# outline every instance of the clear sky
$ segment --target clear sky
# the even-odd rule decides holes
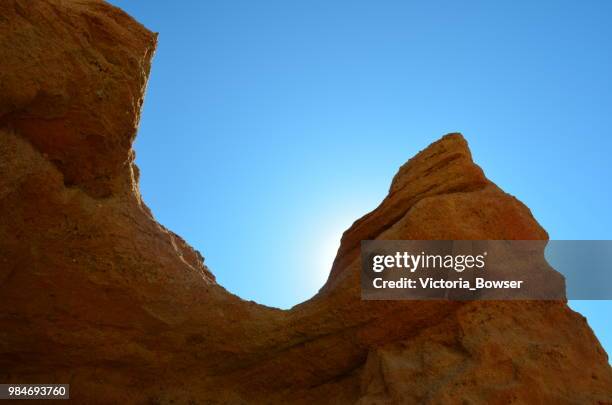
[[[387,192],[392,177],[403,162],[445,133],[458,131],[466,135],[475,159],[495,183],[527,204],[553,239],[612,239],[612,161],[612,1],[343,1],[229,0],[203,1],[111,0],[160,35],[136,147],[143,196],[158,220],[202,252],[220,284],[244,298],[284,309],[311,297],[326,280],[342,232],[355,220],[378,205]],[[612,302],[581,301],[571,305],[585,315],[608,351],[612,353]]]

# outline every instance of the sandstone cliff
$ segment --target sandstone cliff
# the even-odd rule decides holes
[[[242,300],[219,286],[199,255],[178,236],[156,222],[140,197],[132,149],[156,36],[121,11],[99,0],[0,1],[0,383],[71,383],[71,397],[81,403],[345,403],[373,404],[424,403],[612,403],[612,373],[607,357],[582,316],[571,311],[564,302],[365,302],[359,296],[359,242],[363,239],[546,239],[547,235],[522,203],[493,185],[473,161],[462,135],[450,133],[401,166],[383,203],[346,231],[328,281],[316,296],[286,312]]]

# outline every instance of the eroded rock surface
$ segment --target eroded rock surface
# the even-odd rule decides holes
[[[463,136],[450,133],[401,166],[382,205],[347,229],[328,281],[318,295],[286,312],[241,300],[218,285],[199,253],[154,220],[140,196],[132,149],[156,36],[116,8],[97,0],[3,0],[0,4],[0,383],[71,383],[71,397],[83,403],[348,403],[371,404],[422,403],[612,403],[612,374],[607,357],[582,316],[570,310],[564,302],[365,302],[359,298],[359,242],[363,239],[547,239],[547,235],[522,203],[493,185],[474,162]]]

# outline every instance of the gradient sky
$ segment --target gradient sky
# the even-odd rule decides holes
[[[241,297],[285,309],[312,296],[326,280],[342,231],[385,198],[392,176],[403,162],[447,132],[462,131],[470,144],[475,159],[495,183],[527,204],[553,239],[612,239],[612,161],[612,2],[608,1],[320,1],[195,1],[111,0],[160,35],[136,146],[143,196],[158,220],[202,252],[220,284]],[[573,301],[572,306],[586,316],[608,352],[612,352],[612,302]]]

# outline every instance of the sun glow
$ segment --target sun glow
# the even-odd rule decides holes
[[[325,224],[325,231],[321,227],[321,232],[316,241],[316,245],[313,251],[316,255],[314,264],[316,267],[313,272],[313,282],[317,284],[320,289],[327,280],[339,248],[343,232],[351,226],[352,221],[347,219],[346,221],[339,220],[334,223],[329,223]]]

